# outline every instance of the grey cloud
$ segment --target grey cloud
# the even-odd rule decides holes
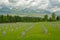
[[[4,0],[0,3],[0,7],[4,8],[4,7],[12,8],[12,10],[17,10],[17,11],[20,11],[20,10],[25,10],[26,8],[30,10],[31,9],[31,10],[34,10],[34,12],[37,11],[38,9],[44,11],[44,10],[47,10],[48,11],[49,10],[51,12],[52,11],[52,8],[55,8],[56,6],[59,8],[60,8],[60,3],[59,0],[8,0],[7,4],[6,2],[3,2]],[[32,5],[35,2],[36,4]],[[44,6],[44,10],[42,10]],[[60,11],[59,9],[58,11]],[[43,6],[43,5],[45,5]],[[1,10],[1,8],[0,9]],[[26,11],[27,12],[27,10]],[[6,1],[7,1],[7,0]],[[3,2],[3,3],[2,2]],[[19,3],[18,2],[19,2]],[[47,4],[47,5],[46,5]],[[40,8],[41,7],[41,8]],[[6,9],[7,10],[7,9]],[[23,11],[22,11],[23,12]]]

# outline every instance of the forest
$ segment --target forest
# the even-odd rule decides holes
[[[24,17],[16,16],[12,16],[7,14],[6,16],[4,15],[0,15],[0,23],[5,23],[18,22],[41,22],[48,21],[46,22],[56,21],[60,21],[60,16],[56,16],[55,12],[54,14],[53,12],[50,17],[46,14],[46,15],[43,16],[45,17]]]

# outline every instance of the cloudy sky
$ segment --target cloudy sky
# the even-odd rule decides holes
[[[60,0],[0,0],[0,8],[1,10],[4,6],[7,7],[12,10],[13,8],[19,10],[20,9],[24,9],[26,8],[30,9],[35,10],[39,9],[48,10],[52,12],[60,11]]]

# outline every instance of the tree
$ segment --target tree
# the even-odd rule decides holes
[[[54,11],[52,14],[52,21],[55,21],[56,19],[56,15]]]
[[[0,22],[1,24],[4,20],[3,21],[4,17],[3,15],[0,15]]]
[[[48,15],[44,15],[44,20],[47,21],[48,21]]]
[[[56,20],[59,21],[60,21],[60,16],[57,16]]]

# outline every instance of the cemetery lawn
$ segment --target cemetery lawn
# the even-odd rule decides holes
[[[1,23],[0,26],[0,40],[60,40],[60,22],[25,22],[27,23],[23,22],[19,22],[17,23]]]

